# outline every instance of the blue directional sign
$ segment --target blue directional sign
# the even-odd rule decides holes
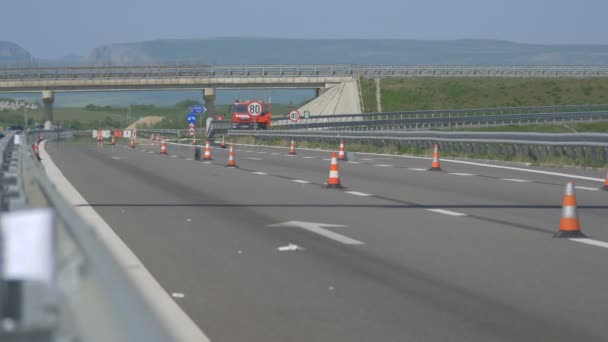
[[[187,117],[188,124],[189,123],[196,123],[197,119],[197,117],[196,113],[189,113]]]
[[[191,108],[191,112],[199,114],[204,114],[207,110],[207,108],[201,105],[202,106],[192,106]]]

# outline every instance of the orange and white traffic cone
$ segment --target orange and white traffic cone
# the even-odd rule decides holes
[[[222,139],[220,145],[221,148],[226,148],[225,136],[222,136]]]
[[[38,142],[34,142],[32,146],[33,147],[33,151],[36,158],[36,159],[40,161],[41,160],[39,152],[39,149]]]
[[[442,171],[439,158],[438,145],[439,144],[435,144],[434,147],[433,157],[431,169],[430,167],[429,171]]]
[[[586,236],[582,233],[577,212],[577,202],[575,192],[574,180],[567,183],[562,205],[562,213],[560,221],[559,231],[553,236],[556,238],[585,238]]]
[[[132,139],[130,141],[130,147],[133,149],[135,149],[135,141],[136,140]]]
[[[293,140],[291,142],[289,153],[289,155],[296,155],[295,144]]]
[[[337,154],[334,152],[332,152],[332,156],[331,160],[329,176],[327,183],[325,184],[325,188],[342,188],[341,181],[340,183],[339,168]]]
[[[226,166],[227,167],[236,167],[235,154],[233,148],[233,147],[231,144],[229,151],[229,157],[228,162]]]
[[[345,152],[344,143],[342,139],[339,146],[338,158],[337,159],[341,161],[346,161],[347,159],[347,157]]]
[[[205,146],[204,156],[203,159],[206,160],[212,160],[211,156],[210,143],[208,139]]]
[[[114,136],[112,136],[111,141],[111,145],[114,145],[112,146],[116,145],[116,141]]]
[[[165,139],[163,138],[161,145],[160,154],[165,154],[165,155],[167,154],[167,150],[166,143]]]
[[[608,191],[608,170],[607,170],[605,179],[604,186],[602,189],[606,191]]]

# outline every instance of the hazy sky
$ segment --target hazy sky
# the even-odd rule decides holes
[[[239,36],[255,36],[297,38],[382,38],[437,39],[482,38],[508,40],[519,42],[553,44],[560,43],[595,44],[608,44],[608,0],[357,0],[313,0],[299,1],[277,0],[174,0],[168,1],[150,0],[0,0],[0,40],[15,41],[39,58],[52,58],[74,53],[85,56],[94,47],[104,44],[170,38],[197,38]]]

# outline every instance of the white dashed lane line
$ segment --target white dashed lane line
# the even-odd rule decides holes
[[[595,246],[599,247],[608,248],[608,243],[602,241],[585,238],[574,238],[568,240],[581,243]]]
[[[313,159],[316,157],[306,156],[301,158],[305,159]]]
[[[476,176],[476,174],[464,173],[447,173],[451,175],[464,176]]]
[[[377,164],[374,166],[381,167],[393,167],[393,165],[383,164]]]
[[[366,197],[373,196],[372,194],[369,194],[361,192],[353,191],[346,191],[346,193],[347,193],[358,196]]]
[[[194,159],[192,158],[186,158],[186,160],[191,161]]]
[[[310,182],[309,181],[301,180],[290,180],[293,182],[303,184],[310,184]]]
[[[350,161],[346,163],[350,164],[360,164],[360,162],[352,161]]]
[[[427,171],[427,169],[419,168],[408,168],[408,170],[415,171]]]
[[[429,211],[446,215],[453,216],[467,216],[467,214],[452,211],[440,209],[427,209],[427,211]]]
[[[280,155],[280,153],[274,152],[275,153],[271,153],[271,155]]]
[[[176,155],[172,155],[169,157],[174,158],[179,157]]]
[[[575,187],[576,189],[592,191],[596,191],[600,190],[598,188],[594,188],[581,186],[577,186]]]
[[[262,175],[267,175],[267,173],[261,172],[252,172],[253,174]]]
[[[501,180],[514,182],[523,183],[530,183],[533,181],[522,179],[514,179],[504,178],[499,179]]]

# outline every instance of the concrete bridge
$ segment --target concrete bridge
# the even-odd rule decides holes
[[[233,65],[217,66],[202,65],[198,66],[146,66],[124,67],[73,67],[49,68],[0,69],[0,93],[17,92],[41,92],[48,121],[52,120],[52,107],[55,92],[96,91],[200,89],[210,114],[214,113],[215,90],[220,89],[275,88],[299,88],[316,89],[318,96],[337,85],[342,85],[335,91],[329,92],[325,99],[319,99],[320,105],[334,110],[341,108],[356,112],[360,107],[356,81],[360,78],[369,78],[378,79],[396,77],[523,77],[537,78],[564,77],[580,78],[589,77],[608,77],[608,66],[368,66],[346,65]],[[353,105],[341,105],[346,102],[358,102]]]

